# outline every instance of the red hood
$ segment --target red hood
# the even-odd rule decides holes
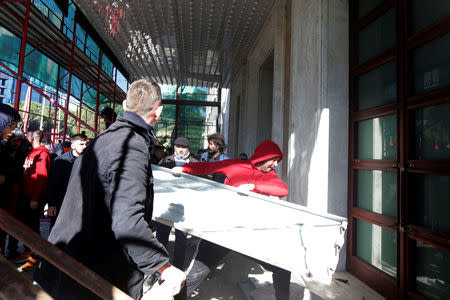
[[[284,157],[280,149],[277,144],[269,140],[266,140],[259,144],[255,150],[254,154],[252,156],[249,160],[252,165],[254,165],[260,162],[276,157],[280,157],[280,162]]]
[[[42,145],[36,148],[32,149],[30,153],[39,152],[43,152],[41,151],[48,153],[46,154],[50,154],[50,153],[49,149]]]

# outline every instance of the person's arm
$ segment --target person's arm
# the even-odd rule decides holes
[[[145,219],[146,201],[149,201],[151,185],[149,170],[149,166],[148,155],[141,145],[137,145],[130,141],[126,153],[118,157],[113,164],[110,176],[111,180],[109,189],[111,192],[110,202],[106,203],[111,212],[112,229],[117,239],[140,270],[148,275],[159,273],[162,279],[166,280],[166,286],[173,295],[179,293],[185,281],[185,274],[180,270],[172,266],[169,262],[168,252],[156,239],[148,223]]]
[[[150,183],[148,171],[149,163],[146,149],[142,149],[141,145],[137,145],[130,140],[125,154],[121,154],[121,150],[110,149],[112,155],[114,155],[111,165],[106,167],[107,177],[110,181],[109,192],[111,193],[109,202],[106,204],[110,211],[112,224],[112,229],[117,239],[122,245],[140,270],[150,276],[169,261],[167,250],[157,241],[144,217],[145,216],[146,202],[151,195],[149,195]]]
[[[207,175],[211,173],[217,173],[226,175],[227,169],[228,171],[229,166],[241,162],[238,160],[234,159],[225,160],[214,162],[199,162],[186,164],[181,166],[182,172],[195,175]]]
[[[255,184],[253,191],[254,192],[262,194],[280,197],[285,197],[288,193],[288,188],[286,184],[280,179],[278,177],[274,171],[272,171],[254,182]]]
[[[65,185],[67,173],[65,170],[66,165],[64,160],[56,158],[53,163],[49,172],[47,187],[46,191],[49,208],[47,214],[50,216],[56,216],[58,212],[57,208],[62,203],[67,186]]]

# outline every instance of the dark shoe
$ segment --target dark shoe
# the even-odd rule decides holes
[[[29,251],[25,251],[21,254],[20,254],[11,260],[12,263],[23,263],[27,261],[31,256],[31,252]]]

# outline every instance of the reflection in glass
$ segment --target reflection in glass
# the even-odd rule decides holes
[[[397,86],[396,81],[396,60],[393,60],[361,76],[357,80],[357,89],[358,93],[357,104],[357,110],[359,111],[395,101],[396,99]]]
[[[358,18],[364,17],[367,14],[382,2],[384,0],[359,0],[357,4],[358,10]]]
[[[164,104],[163,106],[164,108],[160,119],[154,127],[156,136],[161,143],[166,147],[170,149],[171,147],[171,141],[175,140],[173,138],[175,127],[175,122],[176,106],[172,104]]]
[[[219,98],[218,94],[220,90],[217,88],[212,88],[192,86],[180,86],[178,89],[178,100],[203,101],[213,102],[217,102]],[[177,86],[173,85],[167,85],[163,84],[165,85],[161,85],[161,91],[163,99],[169,99],[173,100],[177,99]]]
[[[202,106],[191,106],[183,105],[179,107],[179,111],[177,132],[177,136],[187,137],[190,142],[190,149],[192,153],[196,154],[198,149],[205,149],[207,145],[206,137],[211,134],[216,132],[216,121],[218,117],[218,107]]]
[[[415,0],[410,1],[411,9],[411,34],[416,33],[421,30],[444,17],[450,14],[450,1],[446,0],[435,0],[431,1]]]
[[[416,241],[416,255],[415,259],[416,269],[416,290],[428,299],[450,299],[450,252],[442,250],[426,244]]]
[[[394,115],[362,121],[357,124],[357,135],[358,141],[357,158],[362,159],[377,159],[394,160],[396,157],[397,142],[396,129],[396,116]]]
[[[414,199],[415,203],[414,214],[415,217],[413,223],[441,233],[450,235],[450,220],[449,216],[450,208],[450,176],[442,175],[435,175],[415,174],[412,175],[414,190],[415,188]]]
[[[356,254],[359,258],[368,263],[383,271],[392,277],[396,277],[396,233],[385,229],[379,226],[357,219],[356,224]]]
[[[357,170],[357,206],[363,209],[391,217],[396,217],[396,194],[397,190],[396,177],[396,172],[388,172],[377,170]]]
[[[414,80],[413,89],[413,94],[419,94],[441,88],[450,84],[450,33],[448,33],[416,49],[412,53],[413,75]]]
[[[361,31],[358,36],[358,61],[360,64],[377,55],[381,54],[382,52],[391,48],[395,45],[396,37],[396,30],[394,9],[390,9],[389,11],[370,24]]]
[[[438,160],[443,159],[450,159],[450,103],[445,103],[443,104],[437,105],[416,110],[415,113],[415,159],[434,159]]]

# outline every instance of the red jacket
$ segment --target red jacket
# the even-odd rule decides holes
[[[29,197],[34,201],[39,202],[40,198],[44,195],[48,177],[48,172],[50,164],[50,160],[49,156],[50,152],[45,146],[40,146],[31,150],[31,151],[26,158],[24,164],[24,194]]]
[[[282,197],[288,195],[288,189],[285,183],[279,179],[275,171],[273,170],[267,173],[262,172],[255,167],[256,163],[277,157],[283,158],[283,155],[279,147],[273,141],[263,141],[256,149],[252,157],[247,161],[236,159],[231,159],[215,162],[205,162],[191,163],[183,165],[183,172],[196,175],[206,175],[212,173],[218,173],[226,175],[225,184],[237,187],[243,184],[255,184],[254,192],[266,195]]]

